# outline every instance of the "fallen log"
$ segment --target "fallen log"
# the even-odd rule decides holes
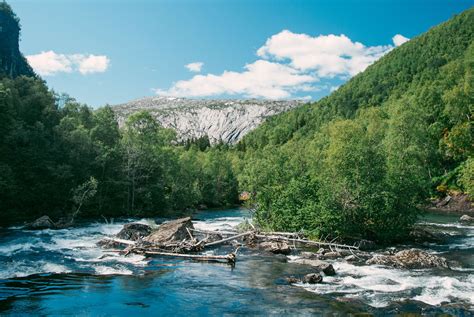
[[[294,242],[310,245],[319,246],[328,246],[338,248],[353,250],[357,250],[360,249],[356,246],[327,242],[322,242],[296,238],[290,238],[282,236],[278,236],[274,235],[273,236],[267,235],[257,234],[256,236],[257,238],[275,240]]]
[[[293,232],[295,233],[289,232],[259,232],[260,235],[275,236],[280,236],[297,237],[301,237],[305,235],[301,232]]]
[[[131,246],[135,246],[136,244],[136,242],[134,241],[122,239],[116,238],[104,237],[100,242],[99,240],[99,244],[101,241],[106,241],[118,244],[119,245]]]
[[[194,229],[190,228],[189,230],[195,232],[203,234],[221,235],[234,235],[238,232],[226,231],[220,231],[204,230]]]
[[[167,252],[147,251],[142,252],[147,255],[154,255],[163,256],[176,257],[190,259],[199,261],[212,262],[220,262],[224,261],[230,264],[235,264],[236,258],[236,257],[235,253],[231,253],[226,255],[195,255],[189,254],[171,253]]]
[[[224,243],[232,240],[246,236],[253,234],[254,234],[254,231],[249,231],[247,232],[233,236],[220,240],[208,243],[204,246],[212,246]]]

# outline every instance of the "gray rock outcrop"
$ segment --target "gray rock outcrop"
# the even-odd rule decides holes
[[[179,142],[191,139],[198,139],[207,135],[211,144],[221,142],[232,144],[237,142],[246,134],[262,123],[266,118],[289,110],[303,104],[303,101],[295,100],[241,100],[221,99],[217,100],[201,99],[192,99],[169,97],[148,97],[112,107],[118,118],[119,125],[123,125],[127,117],[136,112],[145,110],[150,112],[163,127],[174,129],[177,133]]]

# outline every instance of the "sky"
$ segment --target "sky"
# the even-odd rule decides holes
[[[473,6],[474,0],[413,0],[321,1],[241,0],[166,1],[140,0],[8,0],[21,21],[22,29],[20,48],[37,73],[46,80],[49,87],[59,93],[66,93],[82,102],[94,107],[118,104],[146,96],[170,96],[200,98],[248,98],[317,100],[333,91],[350,78],[391,50],[432,27]]]

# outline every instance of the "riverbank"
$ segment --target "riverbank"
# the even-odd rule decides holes
[[[427,205],[423,209],[430,212],[441,213],[462,215],[466,214],[474,217],[474,204],[469,198],[467,194],[453,193],[451,194],[447,194],[445,197],[434,199]]]

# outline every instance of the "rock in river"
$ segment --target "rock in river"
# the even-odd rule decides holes
[[[468,215],[464,215],[460,217],[459,221],[464,223],[473,224],[474,224],[474,217],[472,217]]]
[[[306,274],[303,278],[302,282],[304,283],[313,284],[321,283],[323,281],[323,277],[318,273],[309,273],[311,274]]]
[[[148,236],[152,231],[151,227],[147,225],[138,223],[128,223],[130,224],[125,224],[122,230],[117,234],[117,238],[136,241],[140,239],[141,238]]]
[[[415,249],[410,249],[398,252],[393,255],[377,255],[370,259],[365,263],[369,264],[373,264],[390,266],[398,268],[416,269],[431,268],[435,267],[442,268],[449,268],[448,264],[445,258],[434,255],[421,250]]]
[[[194,229],[192,222],[190,217],[186,217],[167,222],[160,225],[158,229],[154,230],[151,234],[147,236],[144,240],[150,243],[155,244],[160,244],[167,243],[175,241],[181,241],[189,238],[189,234],[187,229]]]
[[[282,242],[268,241],[269,242],[264,242],[259,245],[266,251],[276,254],[283,254],[287,255],[291,253],[291,250],[289,246],[286,242]]]
[[[336,274],[335,270],[332,264],[320,260],[314,259],[306,259],[303,258],[295,260],[295,263],[307,265],[309,265],[316,268],[320,271],[321,271],[326,275],[331,276]]]

